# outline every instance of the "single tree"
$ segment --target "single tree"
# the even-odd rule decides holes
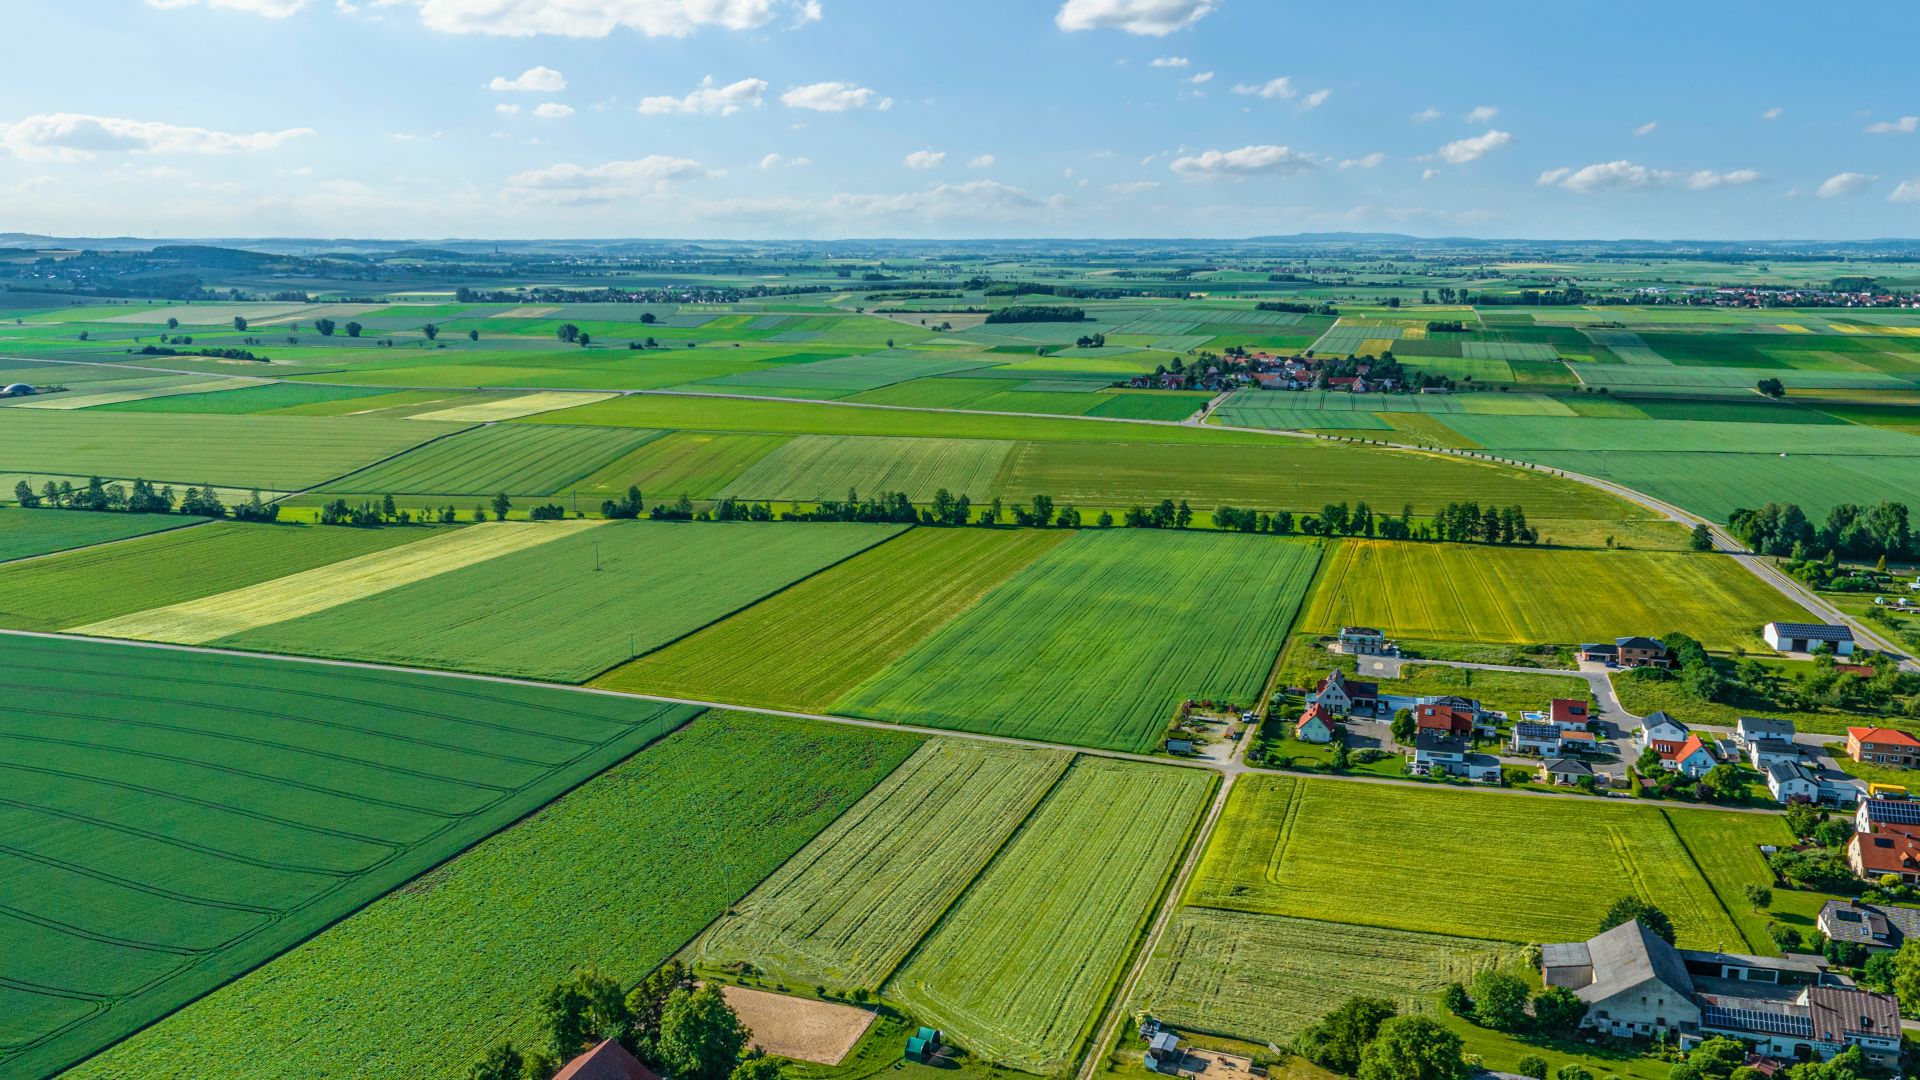
[[[1586,1013],[1587,1004],[1566,987],[1553,986],[1532,997],[1532,1009],[1536,1024],[1543,1030],[1558,1036],[1570,1035],[1577,1027]]]
[[[1669,917],[1657,907],[1636,896],[1625,896],[1615,902],[1610,908],[1597,928],[1601,933],[1631,921],[1638,920],[1650,931],[1671,945],[1675,940],[1675,932]]]
[[[177,329],[180,324],[178,319],[170,316],[166,321],[166,325],[169,330]]]
[[[1770,398],[1779,399],[1785,397],[1785,389],[1780,379],[1771,377],[1760,379],[1755,386],[1762,394]]]
[[[355,321],[350,321],[346,323],[344,328],[349,338],[359,338],[363,329],[362,325]]]
[[[1522,1057],[1515,1063],[1514,1071],[1522,1076],[1530,1077],[1534,1080],[1546,1080],[1550,1066],[1547,1060],[1535,1054],[1529,1054]]]
[[[626,1004],[630,1019],[629,1037],[636,1055],[649,1060],[656,1059],[662,1016],[668,1001],[675,992],[690,989],[693,985],[692,975],[679,960],[670,960],[652,973],[627,995]]]
[[[316,320],[314,325],[317,332],[324,336],[332,336],[336,329],[336,325],[335,321],[329,318],[320,318]]]
[[[1700,523],[1693,527],[1690,540],[1690,550],[1697,552],[1712,552],[1715,548],[1714,541],[1711,529],[1706,523]]]
[[[232,320],[232,326],[235,331],[240,332],[245,332],[248,328],[248,320],[241,316],[234,316]]]
[[[593,967],[576,970],[568,980],[551,988],[540,1002],[541,1017],[548,1034],[548,1049],[563,1061],[572,1057],[605,1038],[624,1038],[631,1022],[620,983]]]
[[[1769,886],[1756,882],[1748,882],[1744,888],[1744,895],[1751,908],[1757,912],[1770,906],[1773,898],[1772,890]]]
[[[708,985],[696,990],[678,989],[669,997],[662,1011],[657,1056],[660,1065],[677,1080],[726,1080],[739,1062],[749,1035],[716,986]]]
[[[784,1074],[776,1060],[762,1055],[753,1055],[740,1062],[729,1075],[728,1080],[782,1080]]]
[[[512,505],[511,499],[506,492],[499,492],[491,501],[491,505],[496,521],[504,521]]]
[[[1554,1072],[1554,1080],[1594,1080],[1592,1072],[1583,1066],[1575,1063],[1570,1063],[1559,1068]]]
[[[468,332],[469,341],[477,342],[480,338],[480,332],[476,329],[470,329]]]
[[[1425,1016],[1397,1016],[1382,1024],[1376,1037],[1364,1049],[1356,1075],[1362,1080],[1464,1080],[1473,1073],[1464,1059],[1462,1038]]]
[[[1686,1062],[1695,1067],[1706,1080],[1727,1080],[1733,1070],[1741,1066],[1748,1054],[1744,1044],[1726,1037],[1713,1037],[1703,1041],[1687,1054]]]
[[[571,343],[578,339],[580,335],[580,330],[578,326],[569,322],[561,325],[556,332],[560,340]]]
[[[585,331],[578,333],[577,340],[577,344],[581,347],[588,347],[591,343],[591,335]]]
[[[422,332],[428,341],[436,340],[440,329],[435,324],[429,323],[422,327]]]
[[[1498,970],[1488,970],[1479,973],[1473,981],[1471,992],[1474,1004],[1474,1019],[1483,1026],[1496,1030],[1510,1032],[1519,1030],[1526,1023],[1527,984],[1516,976]]]

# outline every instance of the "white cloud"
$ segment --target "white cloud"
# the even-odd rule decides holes
[[[292,15],[305,7],[307,0],[206,0],[208,8],[230,10],[254,14],[270,18],[282,18]],[[146,0],[150,6],[166,10],[194,6],[199,0]]]
[[[1770,121],[1778,119],[1785,112],[1782,107],[1775,106],[1764,110],[1760,115],[1761,119]]]
[[[903,160],[903,164],[910,169],[921,170],[932,170],[940,167],[944,164],[947,154],[943,151],[919,150],[907,154]]]
[[[495,106],[495,111],[499,114],[509,116],[516,115],[521,112],[521,106],[517,104],[507,103],[502,103]]]
[[[561,72],[544,66],[534,66],[513,79],[497,76],[489,81],[487,89],[498,92],[536,92],[551,93],[565,90],[568,84]]]
[[[1411,115],[1411,119],[1416,123],[1426,123],[1439,118],[1445,114],[1437,108],[1429,107]]]
[[[1421,179],[1424,181],[1433,179],[1441,174],[1441,170],[1434,168],[1428,168],[1423,170]]]
[[[1761,181],[1762,175],[1754,169],[1740,169],[1728,171],[1702,170],[1687,173],[1651,168],[1622,159],[1576,169],[1564,167],[1543,172],[1536,180],[1538,186],[1556,186],[1582,194],[1595,194],[1616,191],[1651,189],[1677,183],[1691,190],[1701,191],[1730,186],[1740,186]]]
[[[1825,199],[1848,196],[1859,192],[1877,180],[1877,176],[1869,175],[1856,172],[1842,172],[1829,178],[1821,184],[1817,190],[1818,196]]]
[[[1104,28],[1117,29],[1136,35],[1164,36],[1193,25],[1217,8],[1219,0],[1065,0],[1055,16],[1056,25],[1062,30],[1070,32]]]
[[[548,102],[539,105],[533,109],[533,115],[542,119],[562,119],[573,116],[575,111],[572,107],[562,103]]]
[[[981,154],[970,159],[967,163],[967,167],[971,169],[982,169],[991,167],[997,162],[994,154]]]
[[[1482,105],[1474,108],[1465,116],[1465,121],[1469,123],[1489,123],[1498,115],[1498,108],[1491,106]]]
[[[1228,151],[1209,150],[1199,154],[1179,157],[1170,164],[1172,171],[1194,178],[1241,177],[1259,175],[1290,176],[1314,170],[1317,166],[1312,157],[1284,146],[1268,145],[1251,145]]]
[[[1298,108],[1301,113],[1318,107],[1331,97],[1332,89],[1320,89],[1307,94],[1302,100]]]
[[[1343,170],[1358,168],[1363,169],[1373,169],[1386,161],[1386,154],[1379,152],[1373,152],[1358,158],[1346,159],[1341,161],[1338,167]]]
[[[656,155],[634,160],[616,161],[589,168],[564,163],[518,174],[508,179],[507,188],[524,197],[540,201],[567,204],[598,203],[661,192],[674,181],[701,178],[712,174],[704,166],[693,160]]]
[[[802,156],[789,158],[778,153],[769,153],[757,162],[755,167],[764,170],[769,170],[779,167],[802,167],[812,164],[812,159]]]
[[[732,115],[747,107],[759,107],[768,84],[763,80],[755,78],[742,79],[720,87],[710,75],[703,78],[698,87],[682,98],[666,95],[643,97],[638,106],[638,112],[647,115],[678,113]]]
[[[1186,68],[1191,63],[1187,57],[1179,56],[1168,56],[1153,59],[1149,62],[1149,66],[1155,68]]]
[[[155,122],[70,113],[37,114],[12,123],[0,123],[0,148],[24,160],[80,161],[102,153],[121,152],[156,154],[220,154],[271,150],[292,139],[315,134],[311,128],[294,128],[273,132],[233,133]]]
[[[1270,79],[1263,83],[1253,84],[1237,84],[1232,89],[1233,93],[1245,96],[1255,96],[1266,100],[1283,99],[1293,99],[1299,92],[1293,87],[1290,76],[1282,76]]]
[[[1458,140],[1446,144],[1437,151],[1439,157],[1451,164],[1460,165],[1475,161],[1492,151],[1508,145],[1512,140],[1511,133],[1499,130],[1489,130],[1481,135]]]
[[[1115,183],[1107,185],[1106,190],[1121,195],[1128,195],[1139,194],[1158,189],[1161,185],[1159,181],[1145,180],[1139,180]]]
[[[1203,84],[1210,81],[1215,77],[1215,73],[1211,71],[1197,73],[1186,80],[1191,84],[1196,85]]]
[[[829,216],[854,219],[864,224],[871,219],[940,220],[1016,220],[1038,216],[1048,209],[1065,204],[1061,197],[1044,200],[1035,197],[1023,190],[988,180],[978,180],[957,184],[941,184],[923,191],[884,195],[842,193],[827,200],[823,208]]]
[[[1760,181],[1763,176],[1755,169],[1738,169],[1725,172],[1718,172],[1711,170],[1698,170],[1687,175],[1683,185],[1692,190],[1709,190],[1725,186],[1740,186]]]
[[[1885,121],[1871,124],[1865,129],[1867,133],[1882,134],[1912,134],[1920,130],[1920,116],[1904,116],[1895,121]]]
[[[796,26],[819,18],[818,3],[796,3],[792,0],[385,0],[386,5],[408,5],[417,8],[423,25],[439,32],[521,37],[545,34],[572,37],[604,38],[618,29],[629,29],[649,37],[683,37],[707,27],[739,31],[763,27],[784,10],[796,11]]]
[[[872,89],[838,81],[828,81],[796,87],[782,94],[781,100],[787,107],[823,112],[842,112],[866,107],[876,94]],[[881,99],[878,107],[883,111],[891,107],[892,98]]]
[[[1920,176],[1900,183],[1889,196],[1887,201],[1894,203],[1920,202]]]
[[[1632,129],[1632,134],[1637,137],[1643,137],[1653,132],[1658,126],[1658,121],[1650,121]]]

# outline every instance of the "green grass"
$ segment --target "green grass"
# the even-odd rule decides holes
[[[1887,456],[1920,457],[1920,439],[1894,430],[1814,422],[1792,423],[1718,419],[1614,419],[1482,414],[1449,416],[1446,423],[1486,448],[1523,457],[1525,451],[1657,451],[1726,454],[1735,453],[1843,456]]]
[[[207,519],[178,515],[153,515],[60,510],[41,507],[36,509],[0,508],[0,562],[126,539],[202,523]]]
[[[1912,474],[1920,461],[1905,456],[1815,455],[1780,456],[1772,453],[1710,453],[1609,450],[1605,451],[1507,451],[1511,456],[1623,484],[1716,521],[1725,522],[1736,507],[1758,507],[1769,501],[1797,503],[1815,521],[1823,520],[1833,505],[1843,502],[1870,504],[1884,500],[1913,501]]]
[[[494,424],[455,433],[324,486],[327,492],[485,497],[504,491],[515,495],[548,496],[662,434],[644,429],[593,429],[570,425]]]
[[[169,414],[83,414],[12,409],[0,426],[0,471],[139,477],[181,485],[211,483],[285,491],[314,485],[398,453],[458,427],[434,422],[355,418],[311,418]]]
[[[259,386],[210,393],[178,395],[96,406],[100,412],[238,414],[258,413],[337,402],[352,402],[364,398],[387,393],[384,389],[285,382],[276,382]]]
[[[1687,692],[1677,679],[1660,680],[1638,677],[1628,673],[1616,673],[1612,681],[1623,708],[1636,715],[1644,716],[1656,711],[1667,711],[1692,723],[1734,728],[1741,716],[1791,720],[1799,731],[1840,735],[1851,725],[1891,726],[1912,732],[1920,732],[1920,726],[1905,718],[1827,708],[1808,711],[1781,708],[1773,702],[1754,698],[1735,690],[1729,701],[1702,701]]]
[[[1818,910],[1831,895],[1774,887],[1774,902],[1768,911],[1755,911],[1745,899],[1744,888],[1753,884],[1775,887],[1775,878],[1758,849],[1760,845],[1789,846],[1795,841],[1783,817],[1670,808],[1664,814],[1740,931],[1745,943],[1738,950],[1764,955],[1777,955],[1780,951],[1766,931],[1770,921],[1792,925],[1808,938],[1817,930],[1814,922]]]
[[[77,1080],[138,1075],[188,1075],[207,1080],[256,1076],[262,1059],[286,1076],[459,1076],[495,1041],[540,1046],[539,997],[578,965],[593,964],[627,985],[638,981],[825,827],[912,752],[919,739],[786,719],[710,713],[518,824],[251,974],[186,1008],[72,1073]]]
[[[1599,804],[1518,794],[1293,778],[1262,774],[1241,778],[1185,897],[1190,905],[1304,918],[1338,918],[1359,925],[1525,943],[1584,940],[1596,932],[1602,914],[1620,896],[1640,894],[1671,916],[1683,948],[1740,948],[1743,938],[1662,813],[1652,806]],[[1418,836],[1416,848],[1401,850],[1384,838]]]
[[[0,811],[0,842],[11,855],[0,897],[10,914],[0,957],[0,982],[8,986],[8,1041],[0,1066],[9,1075],[40,1075],[94,1051],[248,970],[560,794],[687,720],[694,709],[546,689],[89,643],[0,637],[0,661],[10,673],[7,706],[0,718],[8,799]]]
[[[883,990],[884,995],[941,1029],[971,1053],[1043,1075],[1067,1067],[1087,1039],[1194,828],[1215,778],[1203,772],[1082,757]]]
[[[1419,664],[1402,667],[1403,679],[1377,680],[1380,693],[1413,696],[1464,696],[1478,699],[1488,708],[1508,712],[1513,720],[1519,720],[1521,711],[1545,711],[1553,698],[1563,698],[1591,701],[1589,685],[1582,678],[1548,673],[1533,674],[1467,669],[1448,666]]]
[[[789,436],[698,432],[670,432],[618,458],[567,488],[594,507],[599,500],[622,498],[631,486],[639,486],[645,499],[669,502],[683,494],[693,498],[708,498],[753,464],[780,447]]]
[[[698,942],[695,955],[700,966],[722,970],[754,970],[761,977],[806,986],[824,985],[842,996],[856,988],[876,989],[887,980],[1059,780],[1073,757],[1067,753],[1010,749],[966,740],[936,739],[925,743],[917,753],[712,927]]]
[[[1347,540],[1329,557],[1302,622],[1303,631],[1331,634],[1342,625],[1373,625],[1394,636],[1450,641],[1578,644],[1634,634],[1688,633],[1711,649],[1754,644],[1762,624],[1777,619],[1805,621],[1812,618],[1729,557],[1715,554],[1498,547],[1481,545]]]
[[[981,597],[1070,535],[1060,531],[920,528],[807,579],[706,629],[603,675],[594,684],[607,688],[746,705],[820,711],[979,601]],[[847,603],[856,594],[863,602]]]
[[[930,502],[939,488],[982,502],[996,491],[995,479],[1014,443],[1002,440],[970,440],[797,436],[759,460],[723,488],[720,495],[745,499],[812,502],[826,499],[843,500],[852,489],[870,498],[883,492],[905,492],[914,502]]]
[[[1182,700],[1190,696],[1250,701],[1257,697],[1314,569],[1320,548],[1312,543],[1236,535],[1164,534],[1146,530],[1085,531],[1050,551],[842,700],[836,708],[872,718],[1131,751],[1152,749]]]
[[[435,530],[394,528],[373,530],[308,526],[213,523],[97,548],[66,553],[0,569],[0,627],[49,632],[221,593],[434,536]]]

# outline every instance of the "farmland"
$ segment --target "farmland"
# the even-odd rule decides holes
[[[800,582],[708,628],[601,676],[594,684],[606,688],[749,705],[821,711],[1030,563],[1069,538],[1065,532],[937,529],[919,528]],[[846,603],[846,596],[860,594],[862,603]],[[755,656],[754,663],[735,663],[741,656]]]
[[[661,433],[636,429],[587,429],[571,426],[494,424],[459,432],[333,482],[324,490],[338,492],[425,494],[443,496],[487,496],[500,491],[531,496],[548,496],[656,437]]]
[[[683,723],[694,710],[530,687],[466,682],[393,672],[360,672],[113,645],[0,636],[11,691],[0,719],[9,797],[0,818],[0,840],[10,854],[3,892],[11,917],[0,972],[9,988],[8,1043],[0,1067],[10,1075],[39,1075],[91,1052],[236,976],[507,824]]]
[[[1233,535],[1159,535],[1143,530],[1082,532],[1048,552],[846,697],[837,707],[859,716],[1114,749],[1143,750],[1154,746],[1180,701],[1190,696],[1250,701],[1257,696],[1307,587],[1320,553],[1315,543]]]
[[[929,502],[940,488],[981,501],[999,489],[995,482],[1002,463],[1014,445],[1009,441],[798,436],[758,461],[724,488],[721,495],[747,499],[814,501],[844,498],[850,489],[872,496],[881,492],[905,492],[916,502]]]
[[[1438,641],[1577,644],[1627,635],[1684,632],[1717,650],[1754,644],[1760,624],[1776,619],[1807,621],[1809,616],[1728,557],[1713,554],[1583,550],[1579,551],[1347,540],[1330,555],[1301,622],[1303,631],[1331,634],[1344,624],[1376,626],[1395,636]]]
[[[722,969],[746,963],[778,981],[843,989],[880,987],[1066,772],[1070,754],[997,748],[963,740],[929,740],[897,770],[713,926],[700,940],[696,954],[700,965]]]
[[[1338,911],[1343,921],[1382,928],[1524,943],[1585,940],[1613,901],[1630,893],[1647,899],[1671,916],[1683,948],[1734,948],[1743,945],[1741,934],[1664,815],[1655,807],[1584,804],[1548,798],[1371,785],[1259,775],[1239,782],[1185,898],[1191,906],[1316,919]],[[1419,835],[1419,858],[1380,857],[1379,850],[1350,841],[1366,835]],[[1531,839],[1522,845],[1487,844],[1485,837],[1523,833]],[[1551,895],[1555,903],[1541,904],[1527,899]]]
[[[772,718],[710,713],[429,874],[72,1072],[76,1079],[179,1073],[211,1080],[254,1076],[260,1054],[273,1058],[278,1074],[367,1077],[463,1075],[479,1048],[503,1039],[537,1046],[539,997],[576,965],[592,964],[625,983],[637,982],[854,803],[917,747],[918,738]],[[635,881],[673,879],[672,889],[636,888]],[[337,1008],[344,1001],[368,1003],[368,1008]]]
[[[1033,1072],[1048,1073],[1066,1066],[1084,1041],[1196,822],[1214,779],[1203,773],[1082,757],[882,992],[938,1025],[974,1053]]]
[[[0,510],[0,562],[115,541],[195,524],[204,519],[174,516],[112,514],[46,509],[12,509]]]

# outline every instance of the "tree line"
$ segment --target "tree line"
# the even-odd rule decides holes
[[[1316,303],[1281,301],[1262,301],[1256,303],[1255,310],[1262,311],[1335,316],[1339,313],[1333,304],[1327,303]],[[1269,280],[1278,280],[1276,276]]]
[[[176,512],[185,515],[218,518],[230,514],[235,520],[269,522],[277,520],[279,507],[262,499],[260,489],[254,489],[248,502],[226,507],[212,486],[188,487],[178,500],[170,484],[158,487],[143,479],[134,480],[131,489],[119,482],[107,483],[95,475],[82,487],[77,488],[69,481],[46,481],[37,493],[25,479],[17,482],[14,491],[16,503],[26,509],[44,508],[141,514],[164,514]]]
[[[1823,524],[1817,527],[1797,504],[1768,502],[1758,509],[1736,508],[1728,518],[1729,530],[1748,548],[1762,554],[1802,561],[1834,555],[1850,558],[1887,558],[1901,561],[1917,554],[1907,506],[1901,502],[1883,501],[1873,506],[1843,503],[1831,507]]]
[[[986,316],[985,322],[992,324],[1049,322],[1076,322],[1085,320],[1084,308],[1061,305],[1009,305],[994,310]]]

